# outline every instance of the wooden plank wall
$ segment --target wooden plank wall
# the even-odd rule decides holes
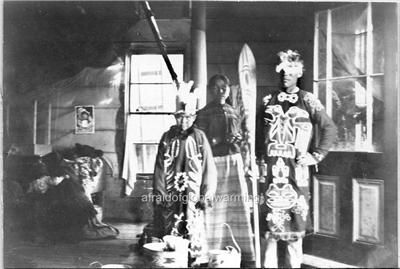
[[[258,89],[257,100],[259,104],[266,94],[279,88],[279,77],[275,70],[278,59],[276,54],[280,51],[286,49],[297,49],[302,55],[305,62],[305,66],[306,72],[303,79],[303,88],[312,92],[313,41],[313,13],[305,12],[302,16],[294,15],[285,17],[267,17],[263,18],[257,17],[221,19],[209,19],[207,25],[207,50],[208,78],[217,73],[226,74],[230,79],[232,84],[238,84],[238,74],[237,67],[239,54],[244,43],[248,44],[252,50],[256,60],[257,68],[257,85]]]
[[[139,178],[135,183],[133,192],[129,196],[121,197],[122,185],[124,183],[120,178],[119,172],[122,170],[121,163],[115,165],[116,175],[106,185],[106,190],[104,202],[104,218],[123,219],[136,222],[150,222],[152,219],[152,202],[143,201],[152,190],[152,181]],[[162,35],[163,40],[169,49],[179,48],[186,51],[190,40],[190,20],[184,18],[180,19],[173,18],[171,19],[157,19],[157,24]],[[157,45],[154,41],[154,36],[147,20],[141,20],[128,30],[124,41],[131,44],[131,48],[134,53],[141,52],[154,53],[159,51]],[[110,133],[108,128],[112,125],[104,126],[103,135],[111,134],[111,137],[106,137],[110,142],[110,139],[124,143],[125,139],[124,132]],[[121,112],[118,116],[118,121],[122,121],[122,125],[114,125],[118,128],[120,127],[124,128],[124,119],[126,119],[128,110],[109,110],[109,115],[103,115],[115,119],[117,111]],[[118,148],[122,143],[115,143],[113,150],[113,154],[122,156],[124,152],[124,148]],[[190,62],[186,60],[184,69],[189,70],[188,65]],[[153,167],[155,164],[145,163],[145,167]],[[128,92],[129,86],[125,85],[125,92]],[[108,144],[114,146],[113,142]],[[177,78],[181,80],[186,78]],[[165,4],[159,3],[163,6]]]

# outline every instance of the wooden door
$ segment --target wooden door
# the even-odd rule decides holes
[[[313,187],[313,201],[314,235],[305,239],[305,253],[309,253],[315,256],[351,265],[365,266],[377,263],[384,262],[385,257],[371,257],[372,253],[379,253],[384,256],[391,254],[382,252],[385,242],[385,204],[389,203],[385,197],[385,185],[390,185],[390,179],[384,180],[383,153],[343,152],[331,152],[328,156],[319,166],[319,172],[315,175]]]
[[[314,91],[324,103],[338,127],[338,140],[332,152],[320,163],[314,179],[312,209],[313,213],[314,233],[305,239],[304,246],[306,260],[324,258],[326,262],[334,261],[362,267],[397,267],[398,263],[397,231],[398,227],[397,154],[398,140],[397,135],[399,76],[398,44],[399,4],[358,3],[320,12],[316,16],[316,37],[314,69]],[[350,47],[334,42],[350,42],[342,37],[346,35],[351,36]],[[344,91],[352,89],[352,102]],[[353,105],[345,107],[346,103]]]

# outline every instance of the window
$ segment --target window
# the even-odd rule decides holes
[[[381,6],[377,4],[365,3],[358,3],[316,13],[315,19],[314,70],[314,91],[323,103],[338,127],[338,138],[333,150],[342,151],[357,151],[376,152],[381,150],[383,106],[383,63],[384,59],[383,50],[383,23],[384,19]]]
[[[136,166],[138,174],[142,174],[153,173],[155,160],[159,141],[163,133],[169,129],[175,122],[173,114],[175,110],[176,87],[171,78],[170,74],[162,57],[160,54],[133,54],[129,56],[129,91],[127,103],[128,107],[128,121],[131,122],[127,125],[129,136],[129,143],[133,143],[135,148],[137,164]],[[178,78],[183,78],[184,59],[183,54],[169,54],[169,58]]]

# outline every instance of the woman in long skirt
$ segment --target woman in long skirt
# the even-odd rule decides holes
[[[208,234],[207,238],[210,249],[223,249],[227,246],[233,244],[230,234],[222,224],[227,223],[231,228],[235,238],[241,248],[242,256],[242,264],[251,264],[255,259],[251,224],[250,219],[250,212],[247,183],[244,174],[244,167],[241,152],[241,147],[246,138],[246,130],[241,126],[245,126],[242,115],[234,108],[229,103],[228,98],[230,93],[229,80],[226,76],[220,75],[215,75],[210,80],[208,84],[208,89],[214,98],[211,102],[198,112],[195,124],[206,133],[208,139],[211,146],[217,169],[217,188],[212,208],[206,215],[206,222]]]

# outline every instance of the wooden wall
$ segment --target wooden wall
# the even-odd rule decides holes
[[[133,42],[135,48],[157,47],[147,21],[143,18],[136,21],[133,27],[127,28],[124,34],[111,34],[114,28],[120,33],[133,17],[124,11],[127,23],[116,17],[108,17],[105,23],[116,26],[107,28],[107,36],[101,36],[98,31],[91,35],[86,23],[90,20],[81,14],[76,14],[73,6],[68,6],[70,12],[74,17],[61,13],[50,18],[35,12],[37,8],[47,8],[47,6],[30,4],[27,10],[32,27],[39,29],[55,18],[58,18],[53,28],[45,28],[40,36],[29,34],[35,31],[23,23],[20,6],[27,7],[24,3],[18,6],[9,6],[10,12],[6,35],[7,60],[16,65],[22,55],[31,55],[33,47],[42,53],[36,57],[28,57],[33,64],[27,63],[23,66],[36,66],[41,62],[45,63],[46,68],[39,67],[37,72],[29,72],[25,82],[10,76],[6,80],[9,89],[16,89],[8,91],[10,108],[5,119],[13,123],[13,127],[6,130],[7,142],[30,143],[32,138],[33,99],[38,99],[39,107],[38,143],[45,143],[46,123],[46,110],[49,102],[52,102],[51,142],[54,149],[72,147],[77,143],[88,145],[104,151],[106,157],[112,165],[113,173],[106,185],[104,217],[135,219],[137,212],[130,199],[121,197],[123,182],[119,176],[124,143],[124,118],[123,97],[124,85],[120,88],[110,85],[106,77],[101,78],[102,82],[97,83],[85,81],[85,76],[99,74],[107,69],[105,62],[118,52],[123,59],[123,49]],[[280,15],[269,10],[269,3],[224,3],[207,3],[207,73],[209,78],[216,73],[222,73],[229,76],[233,84],[238,84],[237,62],[240,51],[245,41],[251,48],[256,58],[258,78],[258,94],[259,100],[267,92],[277,89],[279,84],[278,77],[274,70],[277,58],[275,53],[286,48],[298,49],[304,57],[306,65],[305,88],[311,91],[312,81],[313,16],[307,5],[297,5],[298,14],[292,14],[293,7],[286,4],[279,4]],[[151,3],[164,40],[169,47],[182,47],[187,55],[185,63],[185,80],[190,79],[190,11],[188,3],[169,2],[171,3]],[[75,134],[74,125],[75,118],[74,109],[75,105],[95,105],[96,130],[94,134]],[[51,70],[57,73],[78,62],[84,68],[72,75],[66,71],[58,76],[52,76],[54,83],[42,87],[40,82],[48,82],[46,75],[53,74],[46,70]],[[57,59],[50,58],[46,60],[44,52],[38,49],[43,47],[40,42],[46,45],[50,44],[62,52]],[[81,54],[68,57],[65,53],[72,50],[76,53],[79,44],[94,57],[86,61],[76,59],[85,54]],[[59,28],[58,24],[72,23],[73,19],[78,21],[81,28]],[[132,195],[137,197],[147,185],[143,182],[138,182],[138,192]],[[21,39],[31,45],[22,47],[12,46]],[[95,58],[102,62],[101,67],[89,67]],[[22,90],[10,82],[20,81],[19,85],[26,85],[26,89]],[[108,44],[113,40],[118,41],[105,49],[101,44]],[[10,68],[6,74],[21,74],[17,69],[12,73]],[[68,36],[67,40],[61,39],[60,31]],[[23,102],[17,106],[13,106],[18,99]],[[28,92],[28,84],[32,84],[32,91]],[[59,9],[52,9],[49,14],[53,14]],[[83,43],[86,35],[89,39]],[[110,102],[101,102],[109,98]],[[61,59],[68,59],[64,64]],[[95,43],[88,42],[95,39]],[[121,24],[117,25],[119,19]]]
[[[221,8],[208,4],[207,11],[206,37],[207,41],[207,78],[217,73],[226,74],[231,80],[232,84],[238,84],[238,76],[237,67],[239,54],[244,43],[248,43],[253,51],[257,62],[258,96],[259,101],[267,93],[279,88],[279,78],[274,68],[277,62],[277,52],[289,48],[298,50],[304,57],[307,72],[304,78],[304,89],[312,91],[312,67],[313,45],[313,13],[303,6],[301,15],[290,15],[287,9],[284,22],[277,17],[253,16],[251,10],[256,10],[255,5],[243,15],[239,13],[232,17],[227,14],[219,14]],[[157,19],[157,23],[163,38],[169,48],[180,47],[185,50],[185,79],[191,79],[190,72],[190,19],[165,18]],[[114,195],[107,200],[105,216],[124,216],[139,220],[149,220],[142,212],[146,205],[139,206],[141,202],[137,199],[151,187],[151,183],[139,179],[135,186],[135,190],[131,196],[123,200],[119,197]],[[153,35],[146,20],[142,20],[129,30],[126,41],[131,43],[132,51],[136,48],[142,51],[155,47]],[[108,206],[119,210],[107,210]]]
[[[385,205],[386,205],[384,214],[385,218],[385,251],[391,254],[389,261],[392,265],[400,266],[400,253],[399,244],[400,224],[399,219],[400,213],[399,192],[400,194],[399,173],[399,136],[398,132],[399,128],[399,114],[400,66],[400,3],[390,3],[385,6],[385,36],[391,37],[385,40],[384,50],[385,56],[385,93],[384,101],[385,105],[384,118],[384,162],[383,166],[385,182]],[[374,257],[368,260],[374,267],[377,263],[374,258],[378,261],[382,261],[379,257]],[[378,256],[383,257],[380,252]]]
[[[149,223],[152,219],[152,203],[144,202],[142,198],[152,191],[152,181],[147,179],[138,179],[135,184],[133,192],[129,196],[121,197],[121,185],[115,183],[121,175],[117,175],[114,179],[114,183],[110,182],[106,187],[104,215],[107,218],[120,218],[138,222],[144,221]],[[187,56],[185,60],[185,71],[189,70],[189,59],[188,47],[190,43],[190,20],[173,18],[174,19],[157,19],[157,24],[163,39],[168,48],[179,49],[185,51]],[[130,52],[135,53],[141,52],[156,53],[160,52],[154,40],[154,36],[147,20],[143,19],[128,30],[123,42],[127,48],[126,53]],[[121,107],[119,118],[122,122],[128,117],[128,110]],[[123,148],[115,148],[116,154],[123,154]],[[122,85],[124,92],[128,93],[128,85]],[[125,138],[122,133],[120,138],[125,144]],[[146,163],[146,166],[153,167],[154,164]],[[121,171],[122,167],[119,165],[117,170]],[[180,80],[188,78],[179,78]],[[124,96],[120,97],[124,100]],[[122,181],[117,181],[123,183]]]
[[[52,129],[51,142],[54,149],[61,149],[74,147],[76,143],[87,145],[103,151],[103,156],[111,167],[112,173],[107,177],[109,181],[105,183],[107,190],[112,190],[111,186],[118,186],[119,190],[123,183],[116,180],[119,175],[119,159],[118,152],[122,150],[123,146],[122,136],[124,125],[123,121],[118,116],[121,110],[120,93],[120,82],[123,81],[123,64],[120,62],[105,68],[93,68],[89,67],[85,68],[75,76],[65,80],[59,81],[48,90],[54,92],[50,101],[53,107],[52,112]],[[75,132],[75,106],[89,106],[94,106],[94,112],[95,128],[94,133],[86,134],[79,134]]]
[[[238,84],[238,60],[241,49],[244,43],[248,44],[252,50],[256,60],[258,93],[257,96],[258,104],[264,96],[269,92],[279,89],[279,76],[275,71],[275,67],[278,62],[277,52],[286,49],[297,49],[303,57],[306,71],[303,78],[303,89],[312,91],[313,42],[314,20],[314,16],[312,10],[306,8],[307,6],[299,6],[299,11],[295,14],[288,12],[284,3],[280,14],[269,14],[267,3],[260,3],[258,10],[254,3],[247,3],[250,4],[239,8],[244,12],[237,14],[222,14],[210,8],[208,13],[207,26],[207,50],[208,78],[217,73],[221,73],[227,75],[230,79],[232,84]],[[265,10],[265,16],[261,15]]]

